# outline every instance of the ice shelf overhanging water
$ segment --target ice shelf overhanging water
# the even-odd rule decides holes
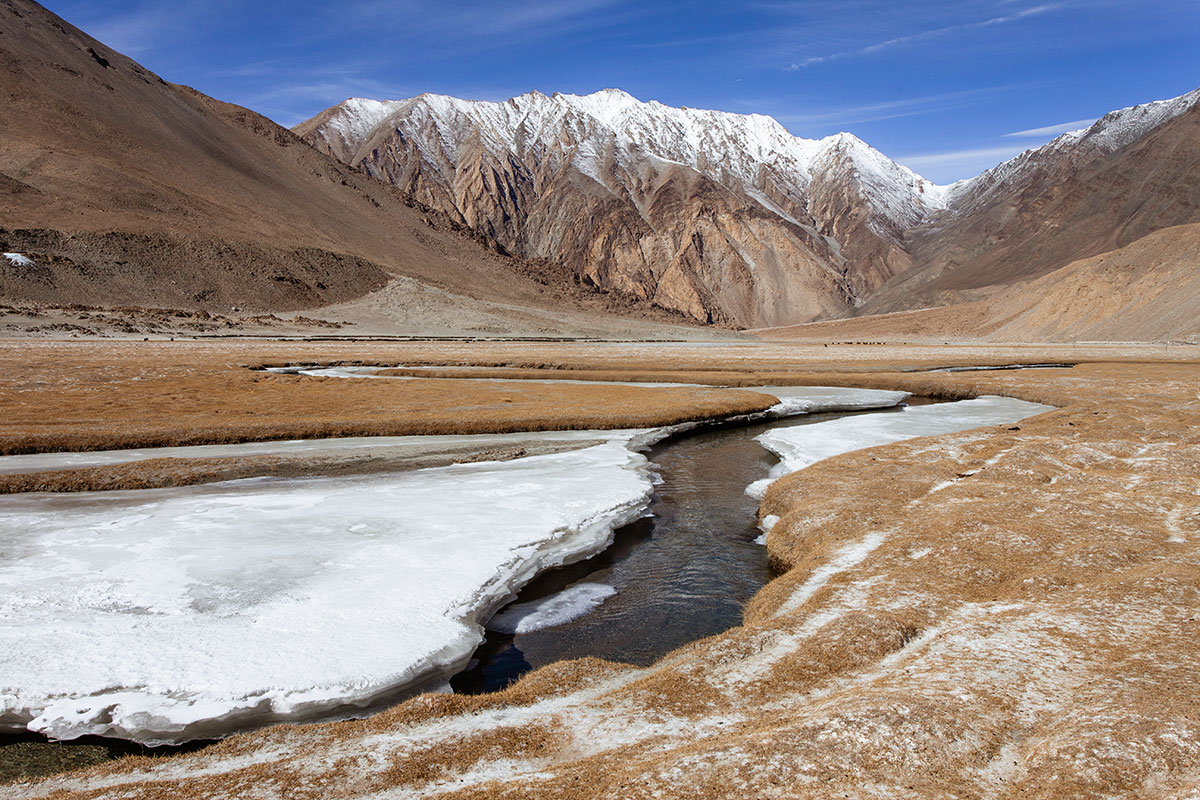
[[[438,686],[464,666],[482,636],[481,623],[540,570],[591,555],[608,545],[613,529],[643,513],[655,476],[637,447],[676,429],[651,431],[590,432],[603,443],[570,452],[366,477],[246,480],[177,489],[0,497],[0,529],[5,531],[0,559],[0,728],[37,730],[62,739],[95,733],[158,744],[219,735],[272,722],[346,714],[405,688]],[[903,399],[904,393],[833,389],[779,389],[776,413],[891,406]],[[572,608],[604,601],[598,588]],[[565,609],[540,609],[539,615],[559,616]]]

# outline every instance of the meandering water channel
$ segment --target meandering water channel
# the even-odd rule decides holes
[[[56,553],[54,542],[80,549],[81,564],[100,557],[105,565],[129,540],[145,551],[144,533],[152,536],[154,553],[184,552],[187,558],[164,561],[187,573],[168,583],[234,606],[231,620],[256,618],[276,597],[269,591],[240,605],[221,593],[252,591],[216,552],[233,542],[247,569],[308,563],[316,573],[295,585],[331,588],[310,611],[351,602],[336,578],[319,571],[342,570],[376,582],[375,589],[358,587],[360,597],[384,599],[420,591],[409,572],[446,570],[447,543],[468,559],[482,546],[501,549],[490,557],[533,556],[526,574],[509,576],[517,598],[493,616],[468,668],[449,679],[455,691],[471,693],[501,689],[526,671],[558,660],[589,656],[644,665],[687,643],[741,624],[743,605],[772,577],[755,522],[758,501],[746,488],[767,476],[811,464],[793,453],[795,443],[828,455],[906,438],[1016,420],[1047,408],[998,398],[982,399],[904,412],[900,409],[808,414],[752,424],[727,424],[680,433],[657,443],[647,454],[662,480],[650,496],[645,460],[628,452],[639,432],[554,432],[536,435],[562,446],[577,440],[583,449],[515,461],[352,478],[248,481],[166,490],[12,498],[2,506],[15,523],[27,520],[29,553],[10,552],[13,581]],[[611,547],[602,550],[610,526],[575,555],[601,552],[584,561],[529,577],[562,559],[544,561],[526,532],[544,526],[554,544],[568,529],[555,526],[556,503],[581,513],[580,495],[595,495],[619,490],[629,495],[625,514],[603,503],[595,508],[610,519],[632,519],[649,496],[644,515],[613,532]],[[775,413],[793,413],[807,407],[856,408],[899,402],[901,393],[781,388],[770,391],[783,399]],[[379,439],[216,446],[226,456],[273,452],[417,447],[413,439],[465,438],[491,444],[494,437],[401,437]],[[328,706],[326,714],[357,716],[403,699],[406,687],[394,683],[365,702]],[[453,635],[466,641],[436,680],[444,681],[467,660],[480,630],[472,624]],[[178,736],[135,733],[144,741],[184,741],[225,733],[201,719]],[[394,608],[382,616],[362,615],[364,624],[388,618],[396,637],[375,638],[393,645],[408,637],[412,622]],[[8,457],[0,469],[46,468],[64,453],[37,457]],[[197,624],[213,622],[194,596],[190,607],[153,604],[170,618],[200,614]],[[69,510],[85,535],[98,524],[105,530],[99,557],[90,540],[62,527]],[[122,567],[130,585],[157,591],[167,578]],[[131,451],[82,456],[98,463],[120,463],[161,454]],[[225,732],[290,717],[253,719],[235,708]],[[504,512],[516,544],[495,538],[496,511]],[[373,559],[375,552],[413,562],[396,574],[386,559],[342,564],[349,559]],[[105,569],[73,572],[68,578],[86,583],[104,580]],[[80,733],[96,729],[94,711],[78,708]],[[474,498],[447,516],[445,501],[465,491]],[[247,538],[260,517],[269,521],[276,533]],[[125,624],[130,619],[123,605],[101,621]],[[211,448],[177,448],[177,457],[212,455]],[[507,595],[503,589],[475,607],[490,610]],[[313,558],[312,547],[337,548],[337,558]],[[121,704],[144,701],[133,688],[116,698]],[[344,641],[336,666],[359,648]],[[291,718],[321,719],[316,705]],[[326,507],[341,509],[333,521],[314,512]],[[757,440],[766,433],[783,464]],[[321,615],[342,631],[343,617]],[[57,626],[47,624],[38,635],[53,636]],[[551,502],[545,493],[554,485],[561,496]],[[510,502],[517,487],[530,498]],[[859,423],[846,418],[862,414],[874,417]],[[280,597],[307,599],[291,590]],[[137,515],[120,510],[132,503]]]
[[[765,547],[756,540],[761,533],[756,526],[758,501],[745,493],[747,485],[765,477],[778,459],[754,439],[768,430],[814,424],[851,415],[825,412],[752,425],[687,433],[658,443],[648,455],[658,467],[663,482],[657,486],[647,516],[616,531],[613,546],[590,560],[547,572],[525,587],[513,604],[531,611],[576,587],[604,586],[615,592],[596,607],[562,624],[514,634],[488,626],[487,641],[478,649],[472,667],[451,680],[455,691],[475,693],[501,689],[524,672],[558,660],[592,656],[644,666],[688,642],[741,625],[743,605],[772,577]],[[929,400],[910,397],[909,404],[926,404]],[[899,408],[859,413],[897,413]]]

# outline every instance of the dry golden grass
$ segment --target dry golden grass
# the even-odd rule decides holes
[[[962,358],[965,350],[846,350],[825,357],[811,349],[770,346],[760,349],[673,348],[657,354],[657,366],[680,373],[730,368],[801,382],[868,384],[948,396],[1000,393],[1061,405],[1061,409],[1008,426],[910,441],[832,458],[773,484],[761,511],[782,517],[767,539],[771,556],[785,572],[753,599],[742,627],[693,643],[648,668],[636,669],[591,660],[552,665],[491,696],[424,696],[366,720],[328,725],[284,726],[238,737],[199,753],[161,761],[129,760],[27,786],[5,787],[16,797],[356,797],[382,791],[409,797],[497,798],[788,797],[1186,798],[1200,792],[1200,646],[1196,626],[1200,584],[1200,362],[1154,363],[1145,353],[1075,351],[1087,363],[1072,370],[917,374],[895,370]],[[621,369],[621,348],[546,348],[525,355],[550,364],[616,372]],[[520,354],[509,346],[482,347],[479,358],[499,365]],[[1013,361],[1064,360],[1062,350],[1014,353]],[[463,358],[449,347],[409,350],[409,356]],[[624,365],[652,355],[631,349]],[[977,350],[979,361],[1003,357]]]
[[[379,435],[496,433],[522,431],[656,426],[762,410],[773,404],[765,395],[704,389],[438,380],[397,381],[321,378],[254,372],[246,366],[311,359],[320,356],[321,348],[297,346],[140,343],[61,343],[25,342],[0,344],[0,417],[5,420],[0,437],[0,454],[220,443],[281,439]]]

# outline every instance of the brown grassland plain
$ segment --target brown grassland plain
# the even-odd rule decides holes
[[[151,342],[63,343],[24,341],[0,344],[0,417],[5,421],[0,436],[0,454],[223,443],[294,438],[385,435],[498,433],[515,431],[638,427],[712,418],[766,409],[774,400],[762,394],[689,388],[663,388],[426,379],[409,381],[357,380],[286,375],[253,371],[252,367],[321,361],[353,362],[406,357],[405,350],[367,347],[243,345]]]
[[[1192,348],[1097,347],[1014,348],[819,347],[792,344],[695,346],[349,345],[327,348],[275,345],[163,347],[139,376],[136,356],[114,345],[38,345],[6,358],[27,390],[73,416],[75,426],[118,424],[118,414],[72,411],[64,389],[75,375],[103,382],[104,363],[122,362],[128,390],[175,364],[209,363],[191,386],[238,364],[292,360],[516,366],[559,376],[576,367],[612,377],[629,373],[724,376],[747,382],[876,386],[950,397],[1003,394],[1056,405],[1058,409],[1017,423],[847,453],[777,481],[760,511],[780,517],[766,543],[781,573],[747,607],[743,626],[693,643],[642,669],[594,660],[563,662],[532,673],[503,692],[480,696],[425,695],[367,719],[335,724],[274,727],[170,759],[133,758],[4,790],[13,797],[355,797],[540,798],[743,797],[1196,798],[1200,793],[1200,362]],[[1079,362],[1074,369],[934,373],[913,371],[952,363]],[[30,408],[20,435],[42,443]],[[449,430],[459,423],[453,405],[439,407]],[[404,417],[395,406],[383,426]]]

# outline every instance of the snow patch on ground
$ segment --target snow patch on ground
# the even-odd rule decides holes
[[[833,387],[789,386],[766,386],[762,387],[744,387],[748,390],[774,395],[781,402],[769,410],[772,416],[783,417],[812,413],[846,412],[890,408],[900,405],[911,395],[907,392],[898,391]]]
[[[13,265],[20,267],[29,267],[34,266],[35,262],[28,257],[20,253],[14,252],[5,252],[1,255]]]

